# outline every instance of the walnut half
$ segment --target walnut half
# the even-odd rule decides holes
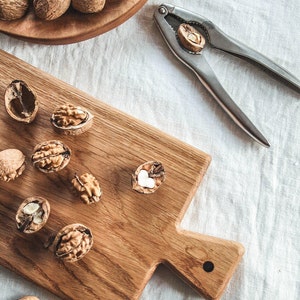
[[[20,122],[27,123],[31,123],[35,118],[38,111],[38,103],[37,98],[35,94],[24,81],[20,80],[13,80],[6,89],[4,97],[6,110],[10,117]]]
[[[53,113],[50,120],[56,132],[61,133],[67,135],[78,135],[88,130],[92,126],[93,122],[93,116],[90,112],[83,108],[69,103],[57,106]]]
[[[29,234],[34,233],[41,229],[46,223],[48,219],[50,212],[50,205],[48,201],[44,198],[38,196],[34,196],[26,199],[22,202],[16,214],[17,227],[19,231]]]
[[[59,231],[56,236],[52,244],[54,251],[55,256],[67,262],[75,262],[83,258],[90,250],[93,244],[93,238],[91,230],[84,225],[80,224],[72,224],[66,226]]]
[[[70,160],[71,152],[70,148],[62,142],[58,140],[50,140],[41,143],[35,146],[31,159],[34,166],[41,171],[45,173],[49,173],[59,171],[66,167]]]
[[[146,194],[154,193],[160,186],[165,180],[165,171],[163,166],[161,162],[155,161],[149,161],[144,163],[137,168],[135,172],[132,176],[132,180],[131,181],[132,187],[135,191]]]

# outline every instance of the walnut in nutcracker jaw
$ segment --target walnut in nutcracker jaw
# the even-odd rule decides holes
[[[75,106],[69,103],[64,103],[66,104],[59,105],[54,111],[52,115],[50,120],[55,130],[59,133],[67,135],[77,135],[81,134],[90,129],[93,123],[93,115],[88,111],[86,109],[79,106]]]
[[[24,200],[18,209],[16,216],[16,221],[18,230],[25,233],[29,234],[34,233],[40,230],[46,223],[48,219],[50,212],[50,204],[45,198],[37,196],[33,196],[28,198]]]
[[[165,171],[163,166],[161,162],[155,161],[148,161],[139,166],[136,170],[132,177],[131,183],[134,190],[141,193],[148,194],[154,193],[161,185],[165,180]]]

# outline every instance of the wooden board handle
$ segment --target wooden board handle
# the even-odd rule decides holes
[[[173,239],[169,241],[170,249],[165,253],[167,256],[164,263],[179,275],[185,281],[196,290],[210,299],[219,299],[232,275],[244,252],[244,248],[241,244],[234,242],[181,230],[169,236]]]

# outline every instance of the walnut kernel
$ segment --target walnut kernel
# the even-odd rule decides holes
[[[177,33],[179,39],[184,48],[185,48],[190,51],[195,52],[199,52],[204,48],[205,42],[205,38],[201,35],[199,31],[197,31],[193,26],[184,23],[179,26]]]
[[[38,109],[38,103],[37,98],[35,94],[24,81],[20,80],[13,80],[6,89],[4,97],[5,99],[5,106],[8,114],[14,119],[20,122],[31,123],[35,119]]]
[[[7,149],[0,152],[0,180],[2,180],[8,182],[15,179],[22,174],[25,169],[25,157],[23,153],[20,150],[16,149]]]
[[[91,174],[89,173],[85,173],[80,176],[76,175],[75,176],[71,181],[73,186],[76,191],[80,196],[80,198],[85,204],[89,204],[99,202],[101,197],[102,193],[98,180]]]
[[[160,162],[154,161],[148,161],[138,167],[132,177],[131,183],[134,190],[141,193],[148,194],[155,192],[165,180],[165,171],[163,166]]]
[[[62,133],[68,135],[78,135],[88,130],[92,126],[93,122],[93,115],[85,109],[78,106],[74,106],[74,104],[66,103],[58,106],[54,111],[51,117],[50,121],[54,128],[58,133]]]
[[[70,160],[71,152],[70,148],[62,142],[57,140],[49,140],[51,141],[46,141],[36,145],[33,151],[32,157],[32,161],[33,165],[41,171],[45,173],[49,173],[59,171],[66,167]]]
[[[38,300],[40,299],[34,296],[25,296],[19,299],[20,300]]]
[[[37,196],[27,198],[23,201],[18,209],[16,216],[17,227],[19,231],[29,234],[34,233],[41,229],[46,223],[48,219],[50,212],[50,205],[48,201],[44,198]]]

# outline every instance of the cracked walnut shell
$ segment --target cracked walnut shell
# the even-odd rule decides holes
[[[58,140],[51,140],[40,143],[35,146],[31,159],[34,166],[41,171],[45,173],[57,172],[61,170],[66,167],[70,160],[71,152],[70,148],[62,142]]]
[[[31,123],[35,118],[38,111],[38,103],[37,98],[35,94],[24,81],[20,80],[13,80],[6,89],[4,97],[5,101],[5,107],[9,116],[16,120],[20,122],[27,123]]]
[[[56,236],[51,246],[54,247],[54,252],[55,256],[67,262],[75,262],[83,258],[90,250],[93,244],[93,238],[91,230],[85,226],[81,224],[72,224],[66,226],[59,231]]]
[[[132,187],[135,191],[146,194],[150,194],[155,192],[165,180],[165,171],[163,166],[160,162],[154,161],[149,161],[144,163],[137,168],[135,172],[132,176],[132,180],[131,181]]]
[[[46,223],[48,219],[50,212],[50,205],[48,201],[44,198],[38,196],[34,196],[26,199],[20,205],[16,214],[16,218],[17,226],[18,230],[27,234],[35,233],[43,227]]]
[[[190,51],[195,52],[199,52],[204,48],[205,42],[205,38],[201,35],[199,31],[197,31],[193,26],[184,23],[179,26],[177,33],[179,39],[183,47]]]
[[[0,152],[0,180],[2,180],[8,182],[15,179],[22,174],[25,169],[25,157],[23,153],[20,150],[16,149],[7,149]]]
[[[71,181],[73,186],[76,191],[80,196],[80,198],[85,204],[89,204],[99,202],[101,197],[102,193],[98,180],[91,174],[89,173],[85,173],[80,176],[76,175],[75,176]]]
[[[88,130],[92,126],[93,122],[93,115],[85,109],[79,106],[75,106],[69,103],[67,103],[58,106],[54,111],[50,120],[56,132],[68,135],[78,135]]]

